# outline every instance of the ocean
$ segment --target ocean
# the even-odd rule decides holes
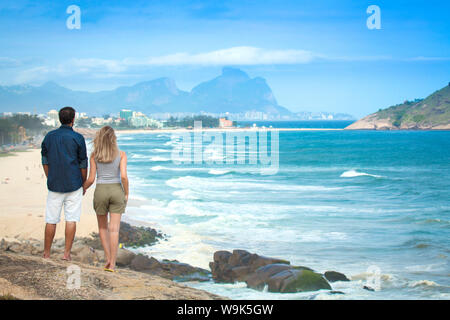
[[[167,134],[120,134],[118,138],[119,147],[127,152],[130,183],[130,198],[125,219],[145,222],[166,234],[168,238],[153,246],[134,250],[161,259],[167,258],[209,269],[208,265],[216,250],[244,249],[258,254],[290,260],[291,264],[307,266],[319,272],[334,270],[346,274],[353,281],[332,283],[332,288],[345,294],[332,295],[325,291],[288,294],[261,292],[245,288],[245,283],[219,284],[212,282],[186,284],[234,299],[450,299],[450,132],[439,131],[280,131],[279,138],[277,173],[265,174],[254,168],[242,170],[246,165],[213,166],[205,164],[174,164],[171,151],[181,142]],[[343,128],[351,122],[341,121],[297,122],[258,122],[258,126],[288,127]],[[362,288],[373,281],[378,281],[377,291],[369,291]]]

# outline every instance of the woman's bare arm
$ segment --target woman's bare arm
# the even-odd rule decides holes
[[[123,151],[121,151],[120,169],[121,179],[122,185],[125,193],[125,197],[126,201],[128,201],[129,189],[129,181],[127,175],[127,157],[125,152]]]
[[[87,180],[85,182],[83,186],[85,192],[94,182],[96,177],[96,165],[95,160],[91,154],[90,161],[90,167],[89,176]]]

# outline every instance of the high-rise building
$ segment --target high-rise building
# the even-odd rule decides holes
[[[59,114],[57,110],[50,110],[47,114],[48,118],[53,119],[51,120],[59,121]]]
[[[133,116],[133,112],[132,110],[122,109],[119,113],[119,117],[127,121],[129,121]]]

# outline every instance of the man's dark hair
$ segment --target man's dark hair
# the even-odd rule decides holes
[[[59,112],[59,119],[61,123],[61,124],[66,125],[71,124],[73,121],[75,117],[75,109],[74,109],[71,107],[63,107]]]

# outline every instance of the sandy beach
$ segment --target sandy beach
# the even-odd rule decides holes
[[[46,179],[41,164],[40,149],[32,149],[30,150],[16,153],[9,156],[0,158],[0,238],[16,238],[25,239],[32,238],[43,241],[45,221],[45,211],[47,192]],[[83,209],[80,223],[77,224],[77,231],[76,235],[79,237],[89,236],[91,232],[97,231],[97,225],[95,213],[92,207],[92,202],[94,189],[92,186],[86,194],[83,201]],[[64,215],[62,212],[61,221],[57,226],[56,239],[64,237]]]

